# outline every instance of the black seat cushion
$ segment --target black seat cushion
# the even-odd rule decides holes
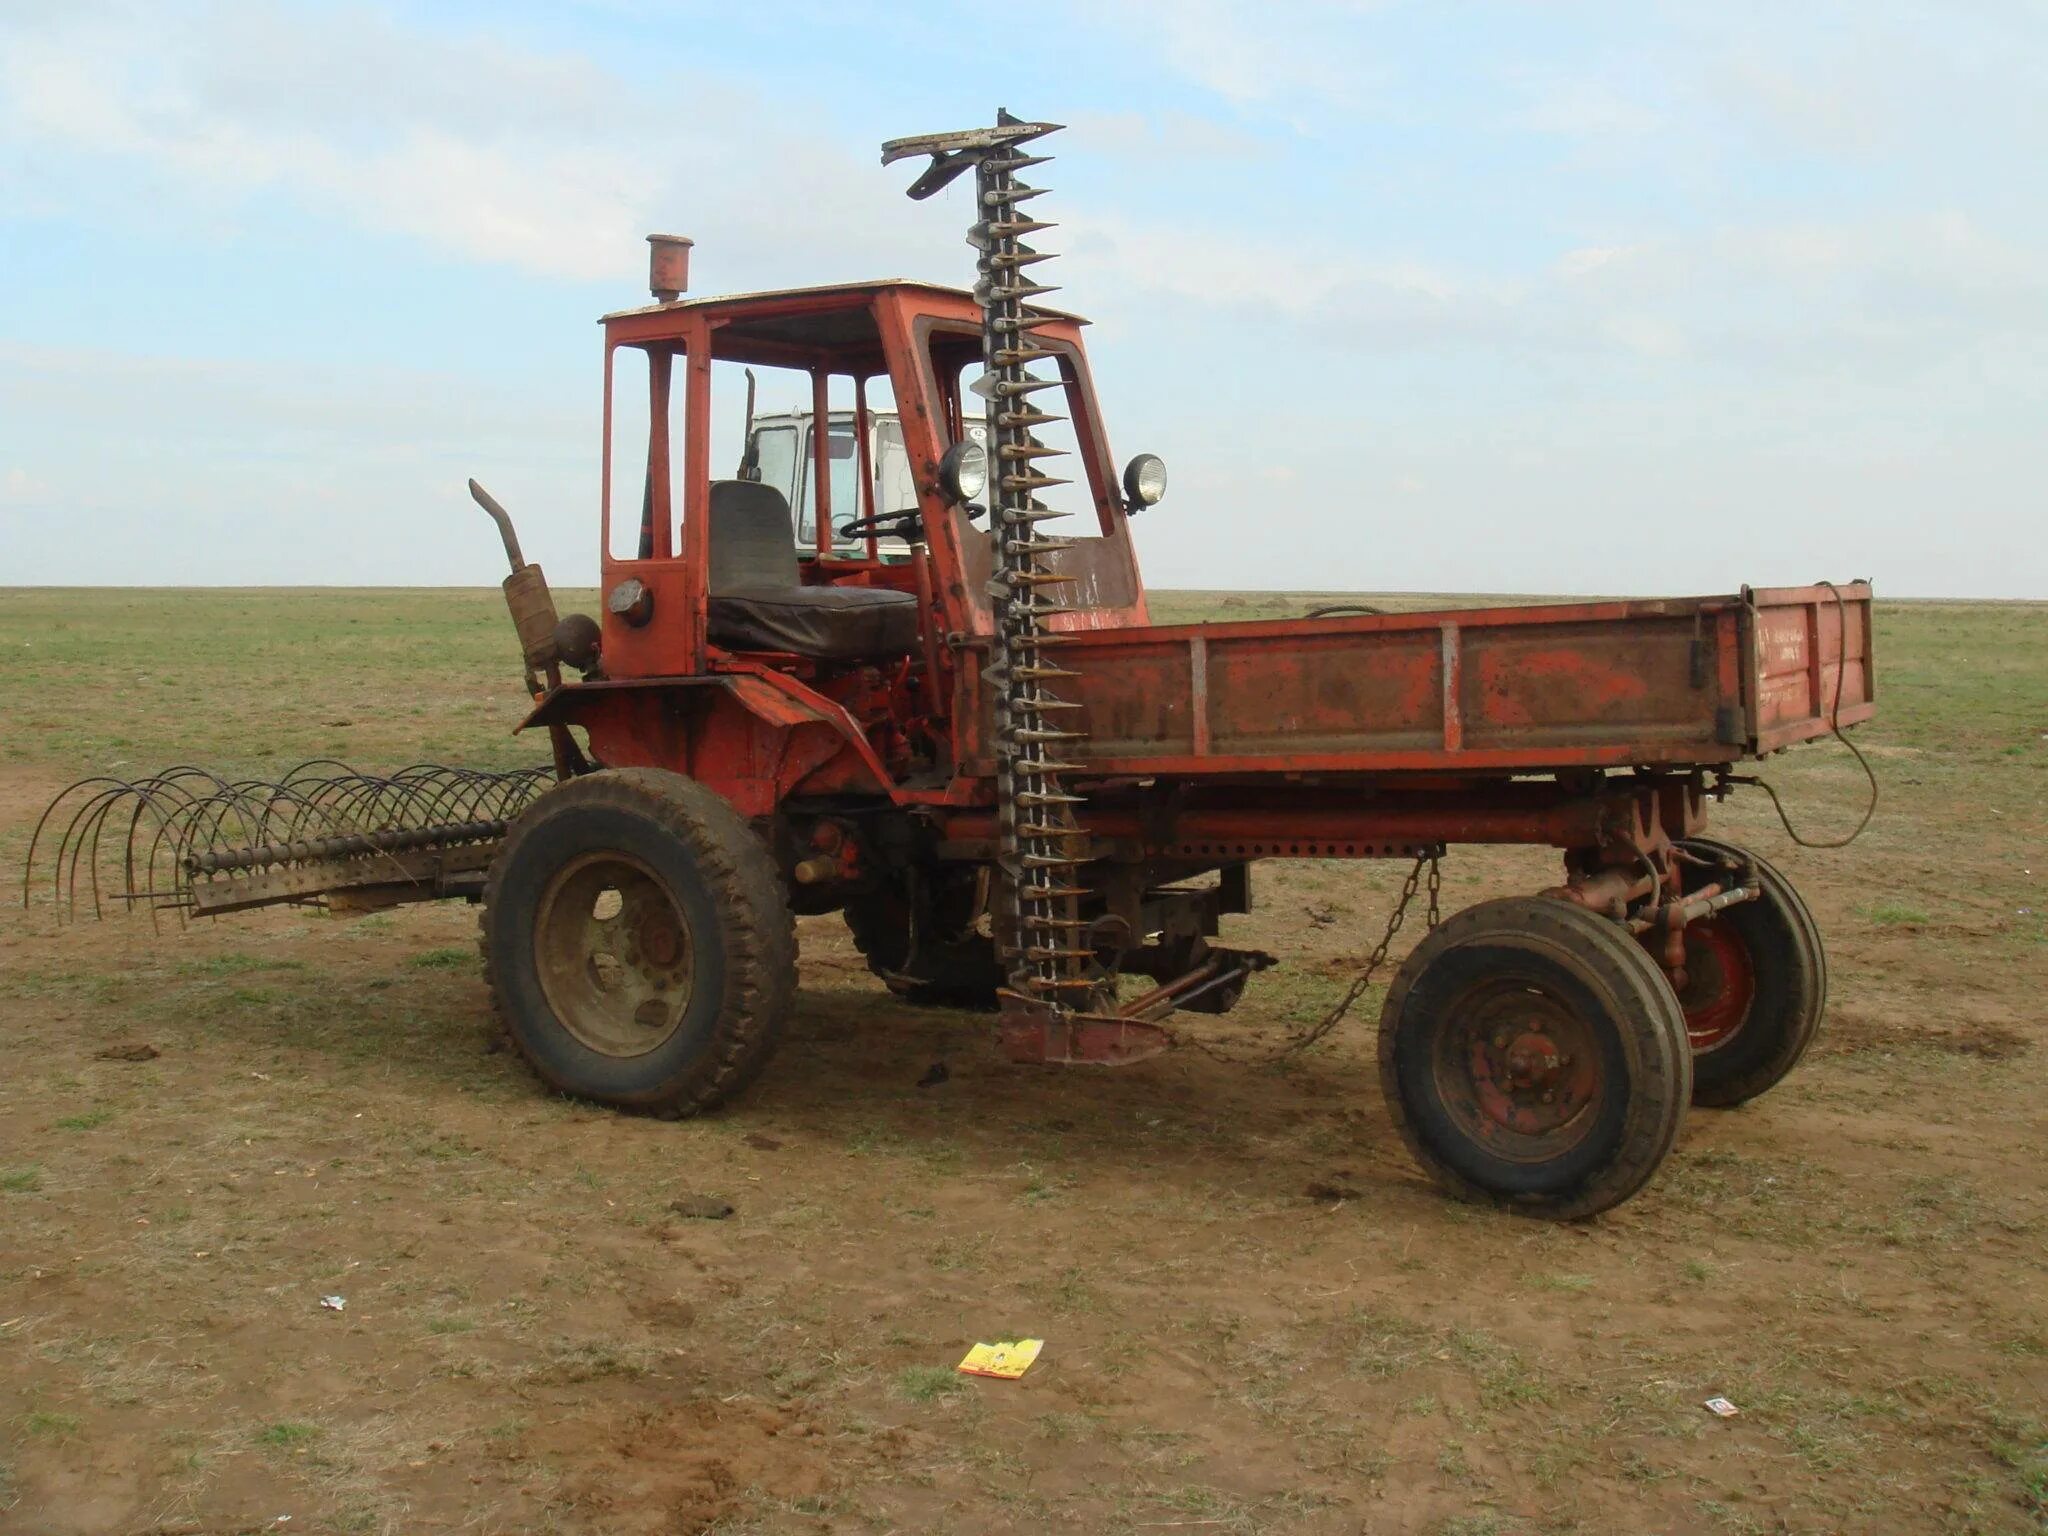
[[[854,660],[873,655],[899,655],[917,648],[917,601],[912,594],[885,589],[802,585],[788,503],[777,489],[752,481],[716,481],[710,487],[710,589],[708,620],[709,640],[728,649],[787,652],[818,661]]]
[[[730,649],[787,652],[815,660],[853,660],[868,656],[901,654],[915,649],[918,641],[917,602],[912,594],[879,588],[779,585],[718,592],[708,600],[708,624],[710,641]]]

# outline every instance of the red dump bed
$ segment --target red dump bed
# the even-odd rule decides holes
[[[1084,705],[1089,775],[1501,770],[1642,764],[1701,765],[1733,762],[1826,734],[1839,691],[1839,723],[1867,720],[1873,711],[1869,585],[1754,590],[1723,597],[1481,608],[1372,616],[1104,630],[1074,635],[1059,646],[1059,661],[1080,674],[1061,689]]]

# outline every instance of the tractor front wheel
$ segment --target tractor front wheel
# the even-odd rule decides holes
[[[1585,1217],[1621,1203],[1641,1188],[1673,1146],[1690,1095],[1692,1064],[1683,1015],[1666,977],[1622,926],[1552,897],[1491,900],[1450,917],[1417,946],[1392,981],[1380,1023],[1378,1063],[1389,1112],[1414,1157],[1457,1196],[1557,1218]]]
[[[493,1000],[513,1042],[539,1076],[558,1090],[600,1102],[678,1116],[708,1109],[746,1086],[770,1057],[794,1002],[797,954],[793,921],[770,850],[720,796],[685,777],[659,770],[627,768],[578,777],[549,792],[517,821],[490,870],[482,919],[483,949]]]
[[[1728,884],[1744,863],[1753,868],[1760,890],[1759,898],[1729,907],[1684,929],[1686,984],[1679,994],[1694,1057],[1694,1104],[1729,1108],[1761,1095],[1785,1077],[1800,1060],[1817,1034],[1826,999],[1826,962],[1818,927],[1798,893],[1777,869],[1753,853],[1732,844],[1701,837],[1679,845],[1693,860],[1682,867],[1688,893],[1710,882]],[[1653,930],[1644,942],[1662,944],[1662,935]]]

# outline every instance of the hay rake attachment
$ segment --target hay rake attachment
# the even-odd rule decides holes
[[[422,763],[385,776],[363,774],[333,760],[313,760],[274,780],[232,780],[186,765],[133,781],[100,775],[73,783],[49,805],[32,834],[24,871],[23,902],[32,899],[38,848],[48,846],[52,900],[75,915],[83,886],[96,918],[111,904],[208,915],[288,902],[360,908],[480,891],[484,872],[510,821],[556,781],[548,767],[491,773]]]

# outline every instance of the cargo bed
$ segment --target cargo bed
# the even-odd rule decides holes
[[[1081,704],[1089,774],[1265,774],[1277,772],[1501,771],[1642,765],[1713,765],[1768,753],[1827,733],[1839,686],[1840,725],[1867,720],[1873,710],[1869,584],[1750,590],[1732,596],[1498,607],[1380,615],[1099,630],[1062,637],[1057,660],[1080,674],[1061,689]]]

